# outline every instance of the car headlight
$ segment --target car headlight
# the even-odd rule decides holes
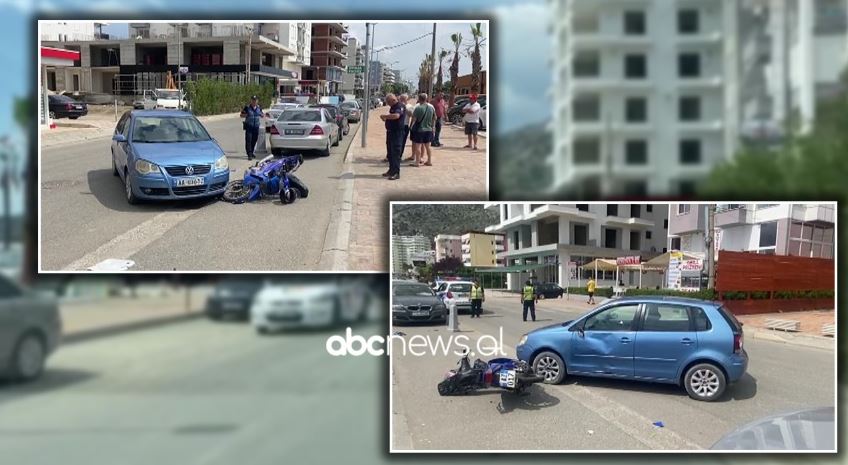
[[[227,171],[228,169],[228,161],[225,155],[223,155],[215,161],[214,166],[215,170],[220,171]]]
[[[400,312],[405,311],[405,307],[402,305],[393,305],[392,307],[392,311],[395,312]]]
[[[528,337],[527,333],[520,338],[520,339],[518,343],[518,346],[524,345],[527,341]]]
[[[143,175],[150,174],[159,173],[159,169],[158,165],[144,160],[138,159],[135,163],[135,168],[137,172]]]

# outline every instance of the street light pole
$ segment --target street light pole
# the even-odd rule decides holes
[[[436,42],[436,30],[437,24],[433,22],[432,42],[431,51],[430,70],[428,79],[429,83],[429,97],[432,98],[434,89],[435,58]]]
[[[370,54],[369,56],[370,45],[369,41],[371,37],[371,24],[366,22],[366,35],[364,56],[366,57],[365,70],[365,85],[364,114],[362,121],[361,134],[361,147],[365,148],[367,144],[366,139],[370,108],[371,104],[370,83]]]
[[[246,85],[250,83],[250,70],[252,54],[252,40],[253,28],[251,24],[246,27],[248,34],[248,44],[246,52],[246,60],[245,58],[246,66]]]
[[[715,204],[710,204],[706,206],[707,218],[707,228],[708,228],[706,240],[707,252],[708,280],[707,289],[714,289],[715,285],[715,228],[714,224],[715,208]]]

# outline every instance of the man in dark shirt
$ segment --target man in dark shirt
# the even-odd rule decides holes
[[[262,120],[264,114],[261,108],[258,104],[258,97],[253,95],[249,105],[245,106],[241,112],[240,117],[245,118],[243,128],[245,131],[245,147],[248,160],[254,159],[254,152],[259,136],[259,131]]]
[[[389,144],[389,170],[382,175],[390,180],[394,180],[399,179],[402,150],[402,145],[404,141],[405,131],[406,110],[405,105],[398,100],[393,93],[386,96],[386,101],[390,108],[389,113],[379,116],[385,123],[387,134],[387,140]]]

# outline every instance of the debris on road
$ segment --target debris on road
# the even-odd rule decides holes
[[[653,426],[662,428],[663,426],[664,428],[664,423],[661,421],[655,421],[657,422],[653,422]]]

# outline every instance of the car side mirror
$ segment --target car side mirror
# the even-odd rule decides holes
[[[127,141],[126,137],[122,134],[114,134],[112,140],[116,142],[123,143],[127,142]]]

